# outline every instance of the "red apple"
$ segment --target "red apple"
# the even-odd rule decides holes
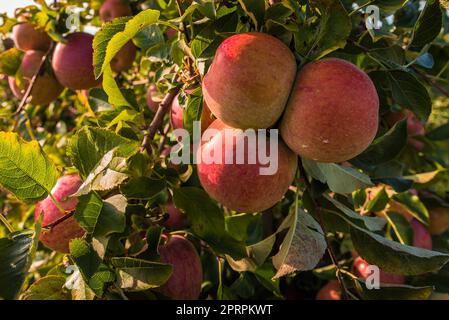
[[[28,22],[24,22],[18,24],[13,27],[12,32],[12,37],[17,48],[23,51],[33,50],[46,51],[50,48],[51,41],[50,37],[43,31],[35,28],[37,27]]]
[[[42,212],[44,215],[42,226],[45,227],[60,219],[65,215],[75,210],[78,203],[78,199],[70,196],[75,193],[82,184],[81,178],[76,174],[72,174],[61,177],[57,182],[51,192],[53,196],[65,212],[61,212],[54,203],[50,196],[39,202],[36,207],[35,216],[35,221],[37,221]],[[40,235],[40,239],[42,243],[52,250],[65,253],[69,253],[69,242],[73,239],[83,237],[85,233],[85,230],[81,228],[73,216],[72,216],[51,228],[49,231],[42,231]]]
[[[202,267],[200,258],[193,244],[183,237],[179,235],[164,235],[166,242],[158,248],[162,262],[172,265],[173,269],[172,273],[169,279],[161,288],[162,294],[175,300],[193,300],[198,298],[201,292],[201,288],[203,277]]]
[[[137,50],[135,46],[132,42],[133,41],[129,41],[123,46],[112,60],[111,63],[111,68],[116,72],[121,72],[129,70],[132,66],[136,56],[136,52]]]
[[[106,0],[103,4],[100,9],[100,17],[102,22],[107,22],[111,21],[115,18],[125,16],[132,16],[132,12],[131,8],[126,0]]]
[[[258,138],[253,151],[248,147],[248,143],[243,143],[245,138],[241,130],[236,129],[226,126],[222,121],[217,119],[212,124],[206,131],[205,135],[211,129],[218,130],[208,141],[204,141],[198,149],[198,176],[203,187],[210,196],[225,206],[230,209],[243,212],[257,212],[265,210],[275,205],[284,196],[293,180],[297,167],[297,157],[279,138],[277,154],[271,155],[269,138],[266,138],[266,153],[276,159],[277,168],[273,174],[261,174],[261,168],[265,168],[269,165],[262,165],[258,156],[260,145],[262,145]],[[241,165],[236,162],[237,141],[243,146],[244,158]],[[203,160],[221,149],[220,159],[216,159],[207,163]],[[250,150],[255,152],[255,163],[249,163]],[[226,160],[227,155],[233,155],[232,161]]]
[[[353,268],[355,271],[361,278],[366,279],[370,274],[368,267],[370,264],[359,256],[355,259],[353,264]],[[405,277],[401,275],[397,275],[385,272],[381,270],[380,270],[379,274],[380,282],[386,284],[404,284],[405,282]]]
[[[422,223],[415,219],[414,218],[411,222],[411,226],[414,232],[414,237],[413,246],[429,250],[432,250],[432,239],[430,234],[428,230]]]
[[[331,280],[324,286],[319,290],[316,296],[316,300],[341,300],[341,289],[338,280]]]
[[[94,75],[93,60],[93,49],[92,45],[94,36],[82,32],[78,32],[68,35],[66,38],[66,43],[61,42],[57,44],[53,56],[52,64],[55,75],[59,82],[66,87],[76,90],[90,89],[99,85],[101,81],[96,79]]]
[[[155,97],[158,93],[159,92],[156,85],[155,84],[151,84],[148,88],[146,96],[147,105],[153,112],[157,112],[157,110],[159,106],[159,102],[157,101],[156,101]]]
[[[185,228],[188,224],[188,219],[186,215],[177,208],[176,207],[172,201],[169,201],[166,206],[166,209],[168,214],[168,218],[167,220],[163,222],[163,227],[164,226],[172,230],[180,229]]]

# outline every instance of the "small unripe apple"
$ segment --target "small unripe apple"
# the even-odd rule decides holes
[[[430,250],[432,250],[432,239],[430,234],[426,227],[420,222],[416,219],[411,220],[411,226],[414,232],[414,237],[413,246],[416,247],[425,249]]]
[[[354,271],[362,278],[364,279],[368,278],[371,274],[371,272],[367,269],[370,264],[359,256],[354,260],[353,267]],[[379,279],[380,283],[389,284],[398,284],[400,285],[405,283],[405,277],[401,275],[397,275],[385,272],[381,270],[379,270]]]
[[[148,88],[147,90],[146,99],[147,105],[153,112],[157,112],[158,106],[159,108],[159,103],[155,98],[155,97],[159,92],[156,85],[155,84],[151,84]]]
[[[133,41],[129,41],[123,46],[112,60],[111,63],[111,67],[113,71],[117,72],[121,72],[129,70],[132,66],[136,56],[136,52],[137,50],[135,46],[132,42]]]
[[[441,207],[436,207],[438,208],[433,208],[429,210],[430,218],[429,232],[433,235],[440,235],[445,232],[449,229],[449,208]]]
[[[166,35],[168,39],[171,39],[176,37],[178,33],[179,32],[175,29],[169,27],[166,31]]]
[[[270,150],[270,140],[266,138],[266,154],[270,154],[271,158],[275,158],[277,168],[273,174],[261,174],[261,168],[267,168],[268,164],[262,165],[258,156],[260,148],[263,144],[259,137],[255,136],[256,144],[253,151],[248,147],[248,143],[241,143],[245,139],[242,130],[235,129],[225,125],[222,121],[217,118],[206,131],[213,129],[218,131],[207,141],[203,141],[198,151],[199,162],[197,166],[199,179],[206,192],[213,198],[231,210],[250,213],[263,211],[275,205],[284,196],[293,180],[297,167],[297,157],[279,138],[277,154]],[[243,147],[244,158],[241,164],[237,163],[237,140]],[[205,162],[203,156],[215,155],[216,151],[221,159]],[[250,151],[255,153],[255,163],[248,162]],[[233,155],[232,161],[226,160],[227,155]]]
[[[53,56],[52,65],[56,77],[62,85],[71,89],[76,90],[90,89],[99,85],[101,81],[100,79],[95,79],[93,64],[93,36],[89,34],[81,32],[77,32],[69,35],[66,38],[66,43],[61,42],[57,44]]]
[[[38,203],[35,212],[35,221],[37,221],[42,212],[44,215],[42,226],[45,227],[54,223],[66,215],[75,210],[79,200],[75,197],[71,197],[78,189],[82,183],[81,178],[76,174],[72,174],[61,177],[57,182],[51,192],[54,198],[65,212],[61,212],[59,208],[54,203],[50,196]],[[52,250],[65,253],[69,253],[69,243],[72,239],[83,237],[85,233],[73,216],[53,226],[49,231],[42,230],[40,237],[40,241],[46,246]]]
[[[168,213],[168,219],[163,222],[163,226],[164,226],[172,230],[180,229],[184,228],[189,225],[188,224],[188,219],[186,215],[174,205],[173,201],[169,201],[166,205],[167,215]]]
[[[379,100],[375,86],[367,74],[350,62],[335,58],[328,58],[309,63],[298,72],[296,82],[292,90],[280,127],[281,135],[288,146],[300,156],[320,162],[344,162],[360,154],[370,145],[377,133],[378,125]]]
[[[218,48],[212,63],[202,83],[204,98],[212,113],[219,119],[229,126],[245,129],[250,128],[256,129],[272,127],[280,117],[286,105],[294,80],[297,68],[294,55],[286,45],[278,39],[268,34],[257,32],[248,32],[234,35],[224,40]]]
[[[103,4],[100,9],[100,18],[102,22],[107,22],[111,21],[116,18],[124,16],[132,16],[132,11],[130,6],[126,0],[106,0]]]
[[[46,52],[49,48],[51,43],[51,38],[43,31],[38,29],[32,24],[28,22],[24,22],[18,24],[13,27],[12,32],[12,37],[17,48],[23,51],[35,50],[42,51]]]
[[[19,70],[17,74],[20,79],[19,83],[17,82],[15,77],[9,77],[8,82],[13,93],[18,99],[22,99],[34,75],[39,69],[45,53],[40,51],[29,50],[25,54],[21,63]],[[64,88],[62,86],[53,75],[47,70],[47,66],[44,65],[43,69],[36,79],[32,90],[30,103],[36,105],[45,105],[55,100],[60,95]]]
[[[341,289],[338,280],[331,280],[324,286],[319,290],[316,296],[316,300],[341,300]]]
[[[179,235],[168,235],[163,237],[167,241],[159,247],[161,262],[172,265],[173,269],[171,276],[165,284],[161,288],[162,294],[175,300],[193,300],[198,298],[201,292],[201,288],[203,277],[202,267],[200,258],[193,244],[183,237]]]

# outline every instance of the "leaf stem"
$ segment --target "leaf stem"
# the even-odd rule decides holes
[[[2,222],[9,232],[9,233],[13,233],[15,231],[11,224],[9,223],[7,219],[2,212],[1,214],[0,212],[0,221]]]

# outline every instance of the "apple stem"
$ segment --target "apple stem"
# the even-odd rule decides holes
[[[14,228],[12,226],[8,221],[4,214],[2,213],[0,213],[0,220],[5,226],[9,232],[10,233],[11,233],[15,232]]]
[[[323,231],[327,247],[327,250],[332,262],[336,269],[336,276],[340,285],[342,289],[342,296],[343,300],[348,300],[348,290],[342,276],[342,269],[334,252],[326,231],[325,225],[324,225],[322,216],[321,207],[317,202],[312,194],[311,197],[314,207],[316,215],[318,219],[318,223],[319,223]],[[307,178],[305,170],[302,164],[302,160],[303,159],[299,158],[299,174],[303,181],[305,182],[307,190],[311,190],[311,184]]]

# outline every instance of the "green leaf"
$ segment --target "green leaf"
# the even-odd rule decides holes
[[[43,216],[42,215],[35,226],[35,231],[26,230],[9,234],[7,238],[0,238],[0,298],[5,299],[15,299],[19,293],[21,289],[36,253]]]
[[[109,97],[109,102],[116,106],[131,106],[122,94],[114,79],[112,70],[110,64],[112,60],[122,47],[142,30],[150,25],[157,23],[159,18],[160,13],[156,10],[149,9],[139,13],[127,21],[126,18],[116,18],[110,23],[105,25],[95,36],[93,44],[94,52],[94,64],[95,74],[97,78],[103,73],[103,87]]]
[[[161,286],[163,284],[168,280],[172,273],[172,265],[132,258],[112,258],[111,261],[112,265],[117,268],[117,281],[120,288],[129,291],[138,291],[145,290]]]
[[[414,232],[410,224],[407,220],[402,214],[390,211],[385,214],[385,216],[389,224],[392,228],[394,233],[401,244],[413,245]]]
[[[98,128],[88,127],[86,126],[79,130],[71,139],[69,143],[67,152],[71,159],[73,164],[79,171],[82,177],[86,178],[89,174],[97,165],[107,152],[108,152],[116,147],[116,155],[126,157],[131,155],[137,151],[139,147],[139,143],[135,141],[120,136],[109,130]]]
[[[66,280],[64,276],[58,276],[50,275],[39,279],[30,286],[26,292],[21,295],[21,300],[71,300],[71,296],[70,292],[66,289],[64,287]]]
[[[378,6],[382,9],[388,12],[392,12],[404,6],[405,3],[409,1],[407,0],[374,0],[373,3],[373,4]]]
[[[445,140],[449,139],[449,123],[446,123],[432,130],[426,134],[426,137],[432,140],[437,141]]]
[[[192,229],[195,234],[207,242],[219,253],[224,253],[229,255],[236,259],[240,259],[246,256],[246,251],[244,243],[238,241],[226,232],[225,227],[225,220],[222,212],[219,208],[202,189],[191,187],[184,187],[175,190],[173,197],[176,207],[182,209],[187,215],[192,225]]]
[[[368,165],[373,166],[387,162],[397,157],[406,145],[408,136],[407,133],[407,120],[402,120],[397,123],[386,133],[382,136],[378,138],[361,154],[349,161],[355,164],[361,163],[364,165]]]
[[[351,20],[340,1],[330,1],[325,4],[319,6],[320,10],[322,13],[318,32],[316,40],[315,39],[316,48],[312,48],[317,52],[314,56],[315,59],[319,59],[334,51],[345,47],[347,38],[349,37],[351,30]]]
[[[202,94],[201,87],[197,87],[192,93],[187,96],[187,102],[186,107],[183,111],[183,128],[188,131],[190,135],[193,135],[193,129],[194,121],[201,121],[202,112],[203,108],[203,98]]]
[[[351,236],[355,250],[359,253],[362,258],[371,264],[375,264],[382,270],[386,272],[401,275],[408,275],[412,276],[437,271],[443,267],[449,260],[449,255],[437,252],[401,244],[383,237],[374,233],[353,226],[351,229]]]
[[[354,168],[344,167],[334,163],[321,163],[306,159],[302,159],[303,165],[308,174],[323,183],[327,183],[331,191],[338,193],[351,193],[357,189],[369,187],[372,183],[369,177],[355,169]]]
[[[225,216],[226,230],[227,232],[236,239],[243,242],[247,240],[248,234],[248,229],[249,225],[258,219],[257,215],[242,213],[244,214],[237,214],[230,216]]]
[[[344,213],[344,217],[337,212],[329,211],[340,216],[345,220],[349,220],[351,225],[355,225],[362,228],[365,228],[372,231],[378,231],[382,230],[386,223],[384,219],[376,217],[362,216],[356,212],[350,209],[335,199],[329,196],[328,194],[323,197],[330,202],[338,211]]]
[[[355,284],[357,289],[361,294],[362,298],[365,300],[428,300],[433,290],[433,287],[414,287],[406,285],[383,285],[378,289],[368,289],[364,280],[360,279],[354,279]]]
[[[293,210],[292,218],[289,230],[283,241],[279,251],[273,258],[273,264],[278,271],[272,279],[277,279],[281,277],[292,273],[296,271],[305,271],[312,270],[319,262],[322,258],[326,250],[327,246],[324,234],[319,224],[315,221],[313,217],[299,208],[295,211]]]
[[[249,16],[254,25],[256,30],[259,30],[263,24],[264,17],[265,11],[265,0],[238,0],[238,1],[247,15]]]
[[[162,32],[159,27],[160,26],[154,25],[150,25],[146,27],[145,27],[140,31],[139,31],[133,39],[134,44],[138,47],[145,50],[151,47],[165,42],[164,36]]]
[[[45,198],[50,192],[59,177],[59,173],[54,165],[42,150],[37,141],[26,142],[14,133],[0,132],[0,185],[11,192],[18,198],[25,201],[36,201]]]
[[[394,195],[392,199],[396,201],[405,206],[409,213],[425,225],[429,225],[429,213],[426,207],[421,201],[418,196],[412,194],[408,192],[399,193]]]
[[[410,110],[422,121],[427,121],[432,109],[432,103],[427,89],[413,75],[405,71],[396,70],[388,72],[394,101],[401,106]]]
[[[419,51],[425,46],[429,44],[438,36],[441,31],[443,24],[443,16],[441,8],[438,0],[428,0],[415,25],[413,32],[412,40],[409,45],[409,49],[415,51]]]
[[[165,182],[163,180],[150,178],[146,177],[136,177],[138,178],[133,178],[128,181],[125,185],[121,186],[120,190],[125,197],[129,199],[145,199],[147,200],[152,198],[162,191],[166,188]]]
[[[24,53],[21,51],[15,48],[10,49],[0,53],[0,74],[6,74],[10,76],[15,76],[21,64]]]
[[[382,188],[380,192],[378,192],[374,198],[368,203],[366,209],[367,211],[376,212],[383,210],[385,208],[389,201],[389,197],[385,190],[385,188]]]
[[[113,273],[108,266],[104,264],[98,255],[89,245],[84,239],[75,239],[70,242],[70,253],[73,260],[78,267],[81,274],[86,283],[94,292],[100,298],[104,292],[105,283],[113,282],[115,278]]]
[[[76,208],[76,212],[74,216],[82,228],[86,230],[91,235],[94,231],[96,226],[101,212],[103,207],[103,202],[96,192],[90,192],[89,194],[78,197],[79,202]]]

